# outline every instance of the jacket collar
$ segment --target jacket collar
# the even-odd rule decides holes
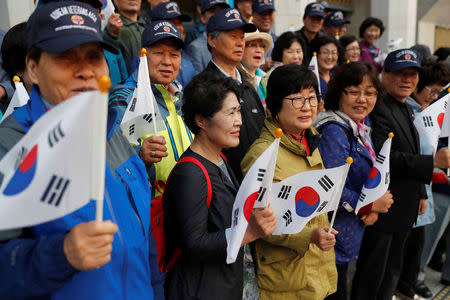
[[[32,93],[30,99],[26,105],[21,108],[16,110],[13,112],[14,116],[19,123],[22,127],[26,133],[38,120],[40,118],[48,111],[46,107],[40,94],[39,88],[34,84],[32,88]],[[114,132],[114,129],[117,116],[117,112],[114,110],[108,110],[107,129],[107,139],[111,138]]]

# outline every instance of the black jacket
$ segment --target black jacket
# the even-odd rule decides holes
[[[433,169],[433,159],[432,155],[421,155],[418,134],[413,123],[413,113],[406,103],[401,103],[389,95],[386,95],[382,103],[376,106],[370,116],[373,130],[372,137],[375,150],[378,154],[389,133],[393,131],[394,135],[392,142],[390,157],[390,174],[391,178],[390,189],[393,196],[394,202],[388,213],[384,214],[380,213],[378,220],[374,225],[377,230],[388,232],[404,232],[410,230],[417,216],[420,198],[427,198],[424,183],[430,183]],[[407,108],[407,114],[404,112]]]
[[[265,110],[253,86],[245,79],[243,74],[241,74],[242,82],[239,86],[240,98],[242,121],[242,125],[240,129],[239,145],[234,148],[224,149],[223,153],[227,158],[230,165],[239,182],[241,182],[243,178],[242,172],[240,167],[240,163],[243,158],[252,144],[259,136],[265,120]],[[206,68],[196,76],[205,76],[210,78],[217,75],[220,79],[226,77],[211,61]]]
[[[207,193],[207,185],[205,176],[198,165],[188,162],[176,165],[172,172],[163,197],[163,202],[165,214],[165,229],[167,253],[169,258],[176,246],[181,248],[182,253],[175,264],[166,276],[165,291],[167,299],[232,299],[241,300],[243,287],[243,253],[242,248],[234,264],[226,264],[227,248],[225,229],[231,227],[232,209],[239,185],[234,177],[231,169],[227,166],[233,182],[228,179],[218,166],[188,148],[181,157],[190,156],[195,158],[203,164],[209,175],[212,187],[212,197],[209,210],[206,203]]]

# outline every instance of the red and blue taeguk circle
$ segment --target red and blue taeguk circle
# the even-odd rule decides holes
[[[365,186],[367,188],[372,189],[378,186],[381,180],[381,174],[377,168],[376,167],[372,167],[371,171],[369,172],[368,177],[366,181]]]
[[[38,149],[38,145],[35,145],[24,158],[5,188],[3,192],[4,195],[11,196],[15,195],[21,192],[27,188],[32,181],[34,177],[36,170]]]
[[[311,215],[316,210],[320,203],[320,199],[319,194],[311,187],[307,186],[299,189],[296,194],[295,198],[296,208],[296,214],[302,217],[307,217]]]

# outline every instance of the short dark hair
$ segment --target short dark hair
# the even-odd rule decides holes
[[[318,87],[317,79],[314,73],[310,70],[307,67],[295,64],[289,64],[287,65],[279,66],[273,71],[269,77],[267,87],[266,105],[272,116],[275,118],[282,106],[282,100],[287,96],[291,94],[297,93],[304,89],[314,88],[317,97],[320,93]]]
[[[373,25],[377,26],[380,30],[380,36],[382,35],[385,29],[383,22],[379,19],[374,17],[367,17],[361,24],[359,30],[359,37],[362,39],[367,28]]]
[[[33,46],[28,52],[26,56],[29,59],[31,59],[39,63],[40,58],[42,53],[43,53],[43,50],[39,48]]]
[[[10,79],[11,79],[20,72],[23,72],[26,68],[25,60],[28,50],[25,30],[26,26],[26,22],[24,22],[16,25],[11,28],[5,35],[1,46],[2,66],[8,75]]]
[[[273,61],[281,62],[283,57],[283,53],[284,49],[287,49],[291,47],[291,46],[294,42],[298,42],[301,46],[303,53],[305,53],[305,41],[299,36],[292,32],[288,31],[280,35],[275,42],[274,45],[271,56]]]
[[[225,78],[217,76],[212,76],[210,74],[201,75],[195,76],[188,85],[184,88],[182,110],[183,114],[183,118],[187,126],[194,134],[198,134],[200,130],[195,121],[195,116],[200,115],[206,118],[210,118],[223,107],[223,101],[230,92],[236,94],[239,100],[239,88],[235,80],[230,77]]]
[[[339,66],[336,70],[327,87],[327,91],[324,100],[324,106],[326,110],[339,110],[339,103],[344,89],[350,86],[358,86],[363,80],[365,76],[368,76],[378,92],[377,99],[377,103],[381,100],[384,95],[384,90],[382,85],[377,76],[377,72],[374,66],[369,63],[363,62],[350,62],[350,63]]]
[[[428,85],[436,84],[444,86],[450,82],[450,71],[444,61],[437,62],[427,61],[422,61],[422,68],[419,72],[419,80],[417,86],[417,91],[420,92]]]
[[[346,63],[345,54],[345,48],[350,44],[356,41],[358,41],[356,37],[352,35],[344,35],[339,39],[339,43],[341,47],[341,52],[339,56],[338,63],[341,64]],[[359,44],[358,45],[359,47]]]
[[[450,47],[440,47],[433,53],[438,57],[438,61],[442,61],[446,60],[446,59],[450,54]]]
[[[333,37],[331,37],[327,35],[323,35],[316,38],[311,42],[311,47],[310,45],[311,50],[311,54],[315,52],[317,53],[317,56],[320,52],[320,48],[325,45],[328,44],[332,43],[333,44],[336,46],[338,52],[338,56],[340,56],[342,52],[341,47],[338,41]]]

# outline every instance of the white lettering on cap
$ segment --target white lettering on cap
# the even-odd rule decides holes
[[[237,14],[239,17],[239,11],[236,9],[232,9],[228,11],[225,15],[226,18],[228,18],[233,14]]]
[[[168,22],[164,21],[166,22],[161,22],[155,25],[153,29],[155,31],[157,31],[160,27],[164,26],[168,26],[169,27],[174,31],[176,32],[175,28],[174,27],[171,22]]]
[[[83,15],[89,17],[94,23],[97,22],[97,15],[93,12],[83,7],[75,5],[70,5],[72,6],[68,6],[55,9],[51,14],[50,12],[50,17],[55,20],[57,20],[61,17],[70,14],[74,14]]]
[[[408,49],[405,50],[401,51],[400,52],[396,54],[396,58],[400,58],[398,57],[408,54],[414,57],[415,60],[417,58],[417,54],[415,52]]]

